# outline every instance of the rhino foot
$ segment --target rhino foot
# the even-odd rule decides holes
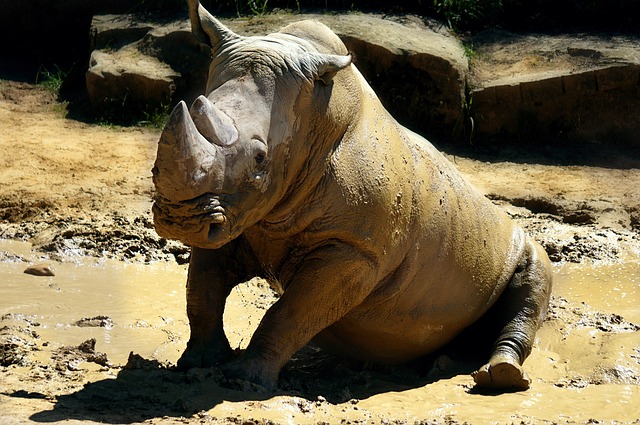
[[[492,360],[471,374],[477,386],[480,387],[490,389],[518,391],[528,389],[530,385],[530,380],[527,375],[523,370],[521,366],[512,359],[504,357],[500,358],[490,359]]]
[[[195,368],[207,368],[217,366],[233,358],[233,351],[229,348],[228,350],[212,349],[211,347],[201,346],[191,347],[189,345],[177,362],[176,368],[183,371]]]
[[[262,362],[255,360],[240,357],[225,364],[220,367],[227,381],[230,385],[243,391],[249,391],[263,393],[271,393],[276,391],[277,387],[277,374],[270,373],[268,368],[265,367]]]

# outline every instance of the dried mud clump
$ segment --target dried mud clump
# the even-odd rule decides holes
[[[73,371],[77,371],[83,362],[88,362],[95,363],[102,366],[109,367],[109,361],[106,354],[95,350],[96,340],[92,338],[76,346],[65,346],[58,349],[53,353],[52,358],[55,363],[55,369],[60,372]]]
[[[552,262],[561,262],[580,263],[584,261],[619,261],[625,249],[621,245],[637,245],[639,236],[635,215],[637,211],[632,208],[620,209],[614,212],[607,203],[594,202],[590,204],[549,197],[518,197],[512,198],[489,193],[488,198],[500,206],[536,240],[543,246]],[[613,214],[617,220],[616,226],[599,222],[608,214]]]
[[[553,296],[549,308],[547,320],[560,320],[571,324],[563,328],[565,337],[575,328],[580,328],[584,327],[593,328],[605,333],[623,333],[640,331],[640,325],[627,321],[621,315],[613,313],[603,313],[592,309],[588,304],[584,303],[577,305],[571,303],[565,298],[558,296]]]
[[[20,315],[6,314],[0,317],[0,366],[5,367],[13,365],[26,366],[28,363],[28,353],[38,350],[36,341],[40,337],[32,328],[40,325],[26,317]]]
[[[44,200],[22,200],[8,199],[0,199],[0,221],[14,222],[14,223],[36,218],[42,218],[43,211],[56,210],[55,206],[52,202]]]
[[[47,215],[40,220],[30,221],[12,221],[15,215],[10,216],[11,220],[0,221],[0,237],[30,241],[37,251],[45,253],[52,259],[60,259],[69,255],[74,255],[111,258],[121,260],[150,262],[161,260],[173,260],[180,264],[188,263],[189,257],[189,249],[180,243],[159,237],[154,230],[150,212],[143,216],[133,217],[124,217],[115,213],[100,217],[84,218]]]
[[[103,327],[109,329],[113,327],[113,322],[111,318],[107,316],[96,316],[89,318],[83,318],[75,322],[74,325],[80,327]]]
[[[547,252],[551,261],[558,262],[563,261],[575,263],[579,263],[585,260],[619,260],[619,250],[616,245],[597,240],[593,235],[583,235],[575,234],[570,238],[565,240],[550,237],[544,238],[540,238],[540,242]]]
[[[130,352],[127,362],[122,369],[125,370],[145,370],[145,371],[161,369],[166,369],[166,365],[154,359],[149,360],[137,354]]]
[[[28,341],[18,336],[12,335],[0,335],[0,365],[5,367],[16,364],[21,365],[23,364],[27,354],[31,350],[27,349],[30,345]]]

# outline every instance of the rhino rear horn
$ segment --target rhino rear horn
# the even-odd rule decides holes
[[[238,138],[238,132],[231,118],[220,110],[210,101],[206,97],[201,95],[195,100],[190,109],[190,114],[199,133],[204,136],[207,140],[220,146],[228,146],[236,142]]]
[[[208,45],[214,49],[232,40],[242,38],[232,31],[215,18],[200,4],[199,0],[189,0],[189,16],[193,35],[202,43]]]

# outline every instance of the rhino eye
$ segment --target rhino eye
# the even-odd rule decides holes
[[[259,165],[263,164],[266,158],[266,154],[262,152],[260,152],[255,156],[255,160],[258,165]]]

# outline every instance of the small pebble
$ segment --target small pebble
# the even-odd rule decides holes
[[[56,276],[50,264],[43,263],[32,265],[24,269],[24,273],[36,276]]]

